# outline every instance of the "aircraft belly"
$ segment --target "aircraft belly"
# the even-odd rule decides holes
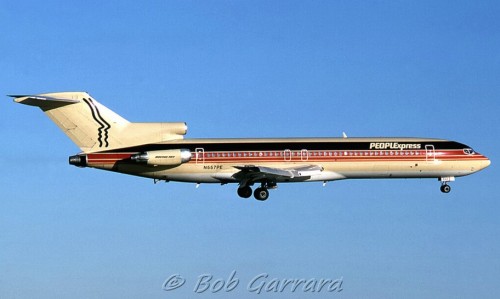
[[[333,163],[333,169],[347,178],[434,178],[448,176],[464,176],[475,172],[481,169],[481,161],[445,161],[437,160],[430,162],[423,161],[401,162],[361,162],[339,163]]]
[[[156,173],[158,178],[174,181],[204,183],[218,183],[232,181],[236,182],[231,176],[238,171],[236,168],[230,167],[228,165],[212,164],[214,165],[206,164],[187,163],[171,169],[161,170]]]

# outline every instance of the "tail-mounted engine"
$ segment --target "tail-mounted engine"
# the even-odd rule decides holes
[[[191,160],[191,154],[190,150],[186,149],[173,149],[171,150],[147,151],[147,152],[136,154],[131,156],[131,160],[132,160],[138,163],[143,163],[148,165],[171,166],[177,166],[187,162]]]

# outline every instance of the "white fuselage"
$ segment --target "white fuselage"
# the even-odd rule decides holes
[[[87,166],[141,176],[162,180],[201,183],[222,183],[239,182],[234,176],[238,171],[237,166],[254,165],[273,168],[289,169],[310,165],[318,165],[323,169],[298,177],[277,177],[276,182],[319,181],[327,181],[352,178],[435,178],[464,176],[478,171],[488,166],[490,162],[486,157],[473,151],[468,146],[454,142],[436,139],[399,138],[301,138],[299,139],[188,139],[146,146],[154,150],[165,148],[178,148],[189,149],[192,155],[190,160],[177,166],[147,165],[120,162],[132,155],[137,154],[138,150],[89,154],[87,158]]]

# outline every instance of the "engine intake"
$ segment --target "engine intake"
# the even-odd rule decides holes
[[[148,165],[173,166],[177,166],[187,162],[191,160],[191,154],[190,150],[186,149],[175,149],[171,150],[148,151],[143,153],[136,154],[131,156],[131,160],[132,160],[138,163],[144,163]]]

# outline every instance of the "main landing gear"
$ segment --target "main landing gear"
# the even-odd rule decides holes
[[[258,187],[260,188],[256,188],[254,192],[254,197],[258,200],[263,201],[267,200],[269,196],[269,192],[267,188],[263,187]]]
[[[277,187],[276,183],[262,182],[260,187],[256,188],[253,192],[254,198],[260,201],[264,201],[268,199],[269,195],[269,193],[268,189],[273,189]],[[238,188],[237,192],[240,197],[245,198],[249,198],[252,194],[252,189],[251,187],[247,185],[243,185]]]
[[[252,195],[252,191],[251,187],[247,186],[242,186],[238,188],[237,192],[240,197],[244,198],[248,198]]]

